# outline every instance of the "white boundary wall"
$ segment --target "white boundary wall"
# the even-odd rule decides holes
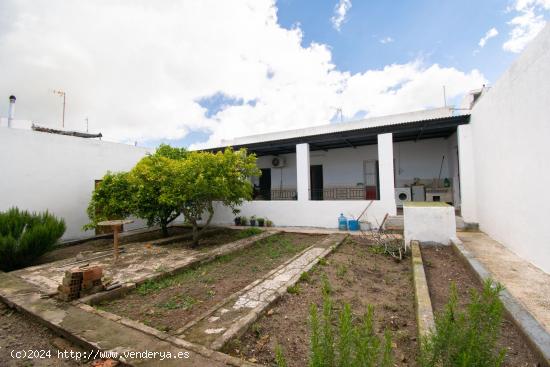
[[[0,127],[0,210],[2,211],[14,206],[31,211],[48,211],[65,220],[67,228],[63,239],[72,239],[92,235],[93,231],[83,232],[80,227],[89,222],[86,211],[96,179],[101,179],[108,169],[115,172],[130,169],[149,151],[144,148],[95,140],[4,127]],[[143,222],[137,222],[125,228],[143,227]]]
[[[480,229],[519,255],[550,274],[550,265],[550,148],[550,25],[547,25],[536,38],[532,41],[518,59],[490,90],[483,95],[473,109],[471,116],[471,127],[475,173],[475,183],[478,221],[480,225]]]
[[[357,218],[370,202],[365,200],[325,201],[309,200],[311,201],[253,201],[245,202],[240,208],[239,216],[245,216],[249,218],[253,215],[272,220],[276,226],[307,226],[325,228],[338,228],[338,216],[342,213],[349,219]],[[368,209],[366,217],[361,218],[361,220],[368,220],[374,228],[382,221],[386,213],[393,215],[395,214],[395,203],[389,203],[381,201],[374,201],[372,205]],[[234,216],[230,209],[217,204],[213,223],[220,224],[232,224]]]

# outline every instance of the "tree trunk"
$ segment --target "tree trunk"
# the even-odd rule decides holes
[[[193,248],[198,247],[199,243],[200,232],[198,228],[198,225],[196,221],[193,221],[192,224],[193,228],[192,229],[192,243],[191,247]]]
[[[163,221],[159,224],[161,225],[162,235],[164,237],[168,237],[168,232],[167,223]]]

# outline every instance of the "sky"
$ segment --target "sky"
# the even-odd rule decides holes
[[[64,90],[67,96],[66,129],[85,131],[88,118],[90,132],[101,132],[107,140],[153,147],[161,143],[197,148],[217,145],[223,140],[243,136],[443,106],[443,85],[449,104],[458,105],[464,94],[485,84],[491,86],[550,19],[550,0],[472,0],[450,1],[424,0],[363,1],[353,0],[205,0],[198,1],[89,0],[1,0],[0,8],[0,116],[7,116],[8,95],[17,95],[16,117],[51,127],[61,127],[62,100],[52,90]]]

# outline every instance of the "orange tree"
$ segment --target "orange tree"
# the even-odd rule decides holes
[[[193,227],[193,246],[197,246],[202,233],[209,225],[214,215],[216,203],[230,207],[236,214],[237,208],[244,200],[251,200],[253,188],[249,178],[253,176],[259,176],[262,172],[257,168],[255,155],[248,155],[245,149],[235,151],[229,148],[222,152],[215,153],[205,152],[189,152],[184,159],[170,161],[169,165],[171,174],[166,185],[166,189],[161,196],[160,201],[167,204],[179,207],[185,219]]]

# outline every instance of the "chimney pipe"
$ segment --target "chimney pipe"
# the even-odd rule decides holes
[[[13,95],[12,94],[9,98],[9,102],[8,119],[8,127],[11,128],[12,126],[12,120],[14,119],[15,113],[15,105],[16,97]]]

